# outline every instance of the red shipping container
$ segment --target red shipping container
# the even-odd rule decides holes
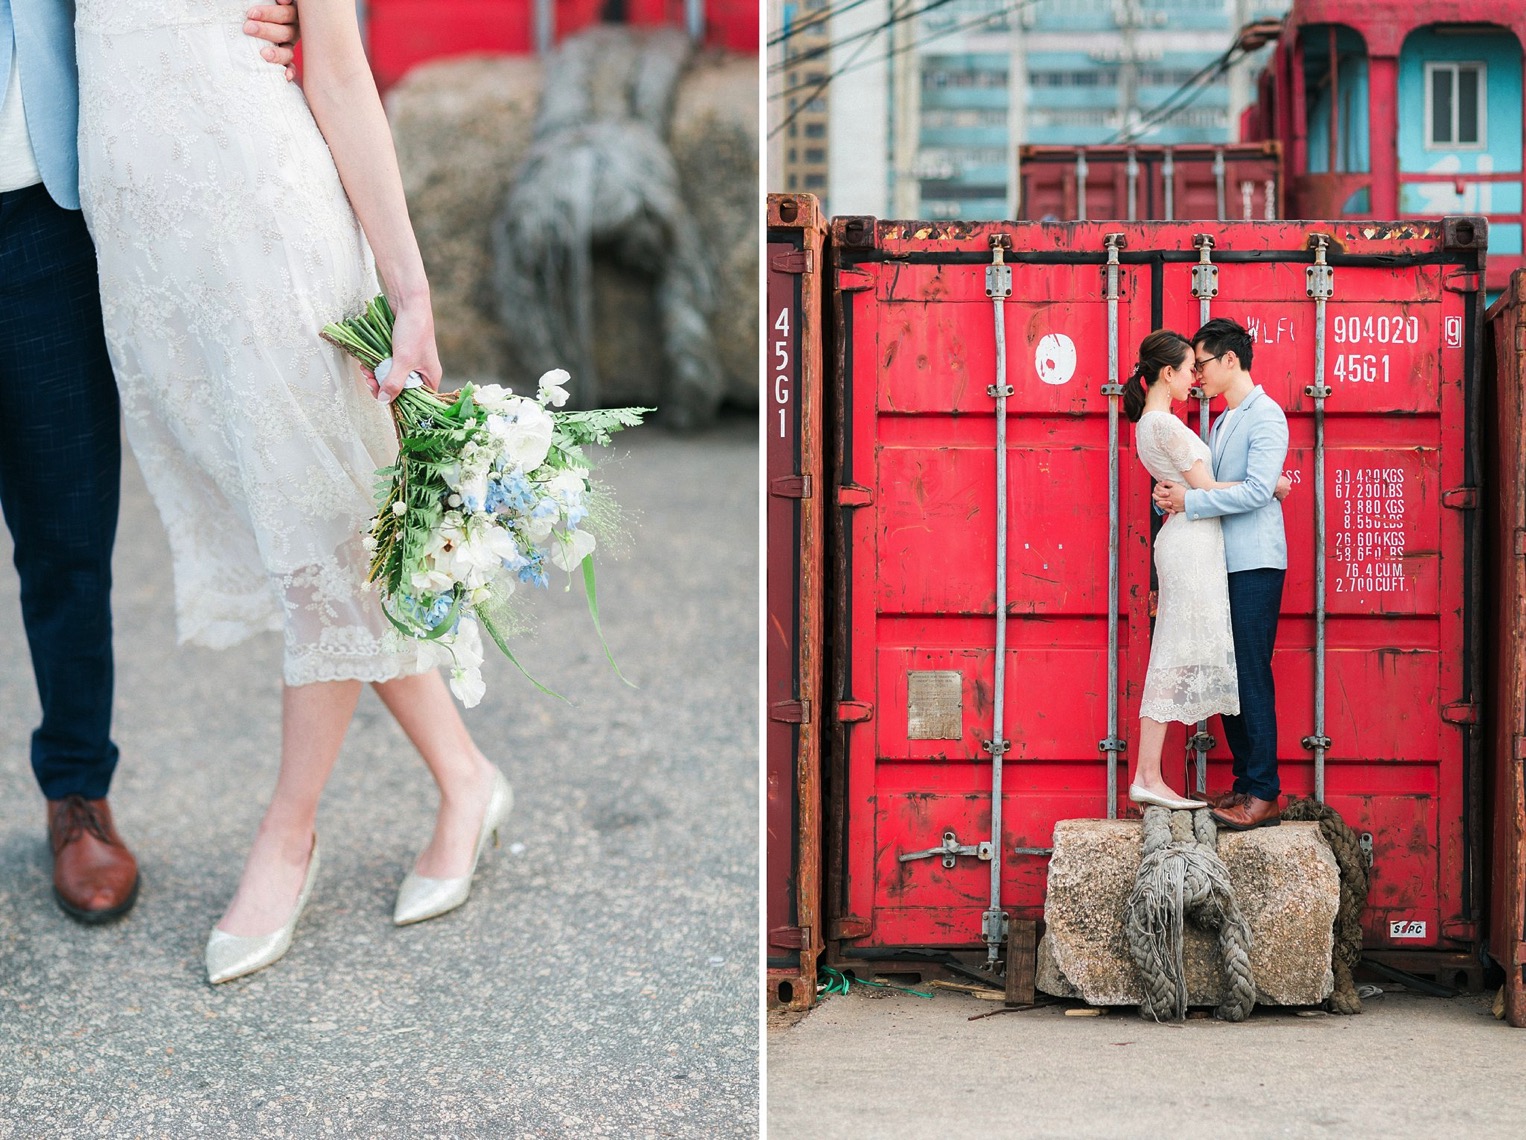
[[[823,475],[823,250],[826,226],[813,195],[768,195],[767,300],[763,343],[767,346],[767,387],[763,398],[767,497],[766,747],[767,781],[766,955],[769,1002],[804,1009],[814,1003],[817,962],[825,940],[820,918],[821,723],[824,640],[823,617],[824,528]]]
[[[1526,271],[1516,270],[1506,290],[1487,315],[1493,373],[1487,419],[1493,426],[1489,470],[1497,475],[1490,503],[1490,578],[1488,595],[1495,604],[1490,643],[1493,666],[1493,723],[1489,738],[1493,753],[1488,794],[1491,811],[1489,955],[1505,970],[1505,1015],[1512,1026],[1526,1028],[1526,763],[1526,592]]]
[[[472,53],[528,53],[536,50],[535,0],[369,0],[367,30],[369,56],[379,86],[385,90],[415,66],[431,60]],[[733,3],[726,0],[707,0],[705,7],[705,44],[740,52],[758,51],[758,8],[756,3]],[[635,26],[671,25],[686,27],[687,9],[684,0],[628,0],[626,21]],[[603,0],[554,0],[554,38],[559,41],[599,21]]]
[[[1253,376],[1288,413],[1294,493],[1284,507],[1290,558],[1275,663],[1283,792],[1323,796],[1371,844],[1374,866],[1364,929],[1372,954],[1472,970],[1480,907],[1478,393],[1485,224],[1477,218],[1408,223],[928,224],[839,217],[832,226],[840,419],[834,470],[841,521],[832,538],[838,584],[832,688],[844,742],[833,762],[827,907],[837,956],[874,958],[896,949],[977,947],[1000,936],[988,913],[1040,918],[1054,822],[1122,813],[1148,648],[1151,535],[1150,485],[1113,389],[1148,330],[1168,326],[1190,335],[1208,315],[1235,317],[1257,337]],[[1168,778],[1181,787],[1229,786],[1229,752],[1219,745],[1184,771],[1185,735],[1179,728],[1167,743]],[[997,690],[998,533],[1006,542],[1004,683]],[[1007,520],[998,527],[997,469],[1006,462]],[[1001,297],[1005,366],[998,372],[997,301]],[[1112,521],[1110,455],[1117,456],[1117,517]],[[1000,778],[1000,825],[992,835],[993,782]],[[1117,253],[1115,300],[1109,301],[1109,246]],[[1323,566],[1325,603],[1316,606],[1317,567]],[[1323,482],[1315,456],[1323,432]]]
[[[1018,219],[1027,221],[1216,219],[1221,220],[1269,220],[1283,217],[1280,144],[1273,141],[1239,145],[1020,147]]]

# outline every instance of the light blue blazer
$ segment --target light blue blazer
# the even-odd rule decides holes
[[[75,0],[0,0],[0,94],[10,82],[10,71],[19,59],[23,100],[29,136],[45,188],[61,207],[79,210],[77,133],[78,129],[78,78],[74,38]]]
[[[1284,411],[1256,385],[1230,418],[1226,428],[1223,414],[1214,421],[1209,438],[1215,480],[1240,483],[1236,487],[1203,491],[1188,489],[1185,494],[1185,513],[1191,519],[1221,517],[1228,573],[1261,568],[1287,569],[1287,550],[1281,505],[1274,497],[1275,484],[1283,471],[1290,441]]]

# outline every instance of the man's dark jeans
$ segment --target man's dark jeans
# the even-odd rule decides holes
[[[14,560],[21,584],[21,605],[42,711],[42,723],[32,736],[31,762],[45,797],[105,797],[118,758],[109,734],[114,677],[110,605],[111,561],[119,504],[120,440],[118,401],[102,329],[95,254],[80,212],[61,209],[41,185],[0,194],[0,504],[14,543]]]
[[[1285,575],[1284,569],[1259,568],[1228,574],[1232,632],[1237,665],[1240,715],[1221,717],[1227,743],[1233,753],[1234,791],[1274,802],[1280,794],[1277,758],[1277,724],[1273,676],[1271,664]]]

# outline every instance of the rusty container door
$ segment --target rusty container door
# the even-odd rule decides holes
[[[833,222],[841,420],[836,490],[841,514],[834,716],[845,739],[843,778],[834,780],[828,902],[836,955],[870,957],[898,947],[985,947],[994,956],[1003,916],[1040,917],[1054,822],[1127,813],[1126,786],[1149,647],[1150,480],[1136,457],[1114,384],[1131,370],[1139,340],[1156,326],[1192,333],[1206,315],[1234,317],[1257,337],[1253,376],[1288,413],[1294,494],[1285,507],[1289,562],[1276,657],[1281,774],[1286,795],[1320,794],[1372,843],[1374,865],[1365,936],[1373,950],[1461,954],[1477,936],[1478,547],[1475,431],[1484,225],[1473,218],[1391,227],[1345,223],[1111,224],[889,223],[853,218]],[[1179,728],[1166,747],[1178,786],[1226,788],[1229,752],[1205,738],[1200,760]]]
[[[1268,220],[1282,217],[1280,143],[1263,142],[1228,146],[1093,146],[1079,147],[1025,146],[1020,148],[1018,219],[1032,221],[1115,220]]]
[[[824,223],[813,195],[768,195],[766,348],[766,388],[762,399],[766,462],[767,594],[766,652],[767,864],[766,874],[767,980],[769,1002],[804,1009],[815,1001],[816,965],[824,938],[820,920],[820,720],[824,642],[822,464],[823,359],[822,298]]]
[[[1504,294],[1488,313],[1492,356],[1490,470],[1493,477],[1490,541],[1492,555],[1488,596],[1495,602],[1497,620],[1491,624],[1490,652],[1493,666],[1493,711],[1489,799],[1491,807],[1489,952],[1506,975],[1506,1016],[1511,1025],[1526,1028],[1526,771],[1526,586],[1526,310],[1526,270],[1513,273]]]

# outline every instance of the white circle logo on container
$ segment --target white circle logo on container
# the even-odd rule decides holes
[[[1038,377],[1043,383],[1051,385],[1062,385],[1070,381],[1076,372],[1077,356],[1074,342],[1064,334],[1051,333],[1044,336],[1038,343],[1035,356],[1035,366]]]

